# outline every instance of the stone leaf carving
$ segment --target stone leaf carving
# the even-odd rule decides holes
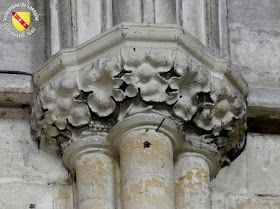
[[[68,121],[72,126],[81,126],[90,123],[90,115],[88,107],[86,104],[76,99],[80,94],[76,81],[77,73],[76,71],[67,71],[59,74],[56,78],[42,86],[40,90],[39,97],[41,104],[42,108],[44,111],[44,117],[46,124],[50,125],[54,125],[60,130],[65,130]]]
[[[45,118],[44,117],[44,112],[41,107],[41,102],[39,98],[38,97],[36,98],[32,98],[35,100],[34,103],[35,104],[32,109],[32,113],[31,113],[33,120],[31,120],[31,125],[33,132],[34,136],[36,139],[37,140],[45,139],[46,140],[53,138],[51,137],[56,137],[59,135],[59,131],[57,127],[51,124],[49,124],[47,123]]]
[[[202,109],[196,116],[193,121],[195,124],[197,126],[203,130],[210,131],[210,133],[202,136],[201,141],[212,146],[220,152],[221,156],[221,160],[223,164],[227,164],[235,158],[245,145],[246,125],[246,107],[245,98],[241,96],[239,92],[227,83],[225,77],[223,80],[219,78],[212,76],[210,95],[211,102],[210,100],[201,104]]]
[[[173,113],[182,120],[189,121],[196,112],[198,107],[198,99],[199,101],[198,93],[206,93],[210,91],[210,73],[204,66],[195,64],[195,62],[190,62],[188,57],[184,57],[180,52],[175,52],[171,50],[154,50],[156,49],[147,50],[131,48],[132,49],[123,49],[122,52],[125,73],[121,77],[127,86],[125,93],[128,97],[135,97],[140,91],[140,95],[144,102],[153,102],[162,103],[173,107]],[[129,108],[131,113],[134,111]]]
[[[183,119],[185,121],[189,121],[197,111],[199,104],[199,100],[198,93],[209,93],[210,89],[210,75],[209,71],[202,66],[197,66],[193,69],[190,65],[186,65],[182,67],[183,71],[178,73],[181,77],[174,77],[170,79],[170,85],[171,89],[175,89],[177,93],[175,98],[172,103],[170,101],[167,103],[171,104],[175,101],[173,109],[176,115]]]
[[[73,134],[78,134],[75,130],[85,126],[89,129],[95,130],[91,124],[103,118],[115,118],[120,120],[127,116],[141,112],[156,112],[167,117],[171,117],[181,123],[189,123],[195,125],[197,129],[202,130],[207,133],[203,137],[200,142],[211,144],[220,150],[236,148],[243,142],[244,135],[237,133],[246,126],[244,121],[246,110],[245,99],[222,74],[219,78],[212,73],[213,70],[191,59],[189,55],[182,53],[178,50],[142,48],[137,48],[123,48],[106,55],[76,71],[62,71],[40,88],[37,100],[37,118],[41,118],[37,124],[44,133],[48,132],[52,138],[62,134],[70,139]],[[65,134],[68,130],[70,134]]]
[[[104,117],[108,116],[113,113],[116,107],[115,101],[121,102],[125,97],[124,92],[119,88],[123,83],[122,79],[116,77],[121,71],[121,61],[119,52],[115,52],[114,54],[108,57],[102,58],[94,63],[90,65],[83,67],[78,73],[78,84],[79,90],[89,93],[87,99],[87,103],[92,112],[96,114],[100,117]]]
[[[167,100],[167,96],[166,91],[168,87],[168,81],[162,78],[159,74],[169,72],[174,64],[174,55],[172,50],[151,50],[147,51],[140,48],[133,48],[129,49],[122,49],[122,56],[126,73],[121,77],[126,84],[128,85],[124,93],[129,97],[135,97],[138,93],[138,89],[142,99],[147,102],[163,102]]]
[[[203,129],[208,131],[213,130],[213,135],[218,136],[222,129],[228,130],[232,130],[232,122],[239,119],[243,117],[246,111],[246,105],[244,99],[240,97],[239,93],[230,86],[226,85],[224,81],[215,77],[212,77],[211,87],[211,91],[210,96],[213,102],[205,102],[202,106],[203,110],[198,114],[194,120],[197,126]]]

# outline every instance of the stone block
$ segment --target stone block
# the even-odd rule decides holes
[[[239,194],[230,192],[214,191],[212,193],[212,201],[211,199],[212,205],[211,209],[280,209],[280,201],[279,197],[264,197],[252,195],[248,194],[249,193]]]
[[[252,134],[248,134],[248,141],[246,149],[247,159],[247,188],[248,192],[259,195],[265,196],[269,195],[273,196],[280,195],[280,165],[279,161],[280,157],[280,135],[258,134],[254,134],[250,133]]]
[[[28,182],[32,183],[37,182],[44,184],[51,183],[64,184],[68,184],[68,173],[62,164],[61,159],[57,156],[46,153],[38,149],[38,145],[32,140],[30,131],[29,114],[20,109],[14,108],[1,108],[0,111],[0,161],[0,183],[19,181],[17,182]]]
[[[10,107],[14,106],[18,106],[29,105],[31,98],[31,94],[33,89],[31,83],[32,77],[28,75],[17,74],[1,73],[0,74],[0,106],[10,106]]]
[[[31,208],[36,209],[73,209],[72,186],[68,185],[51,185],[43,184],[45,185],[37,184],[33,184],[27,183],[29,184],[18,182],[14,182],[12,183],[0,183],[0,207],[4,209],[10,209],[23,208],[27,209]]]
[[[225,198],[225,209],[279,209],[280,207],[280,202],[279,198],[271,197],[265,197],[267,198],[262,197],[246,195],[242,195],[228,194]]]
[[[234,1],[228,1],[228,9],[230,49],[231,60],[236,64],[242,67],[242,74],[251,86],[279,88],[279,83],[280,75],[279,71],[280,63],[279,65],[280,53],[280,31],[279,18],[280,2],[276,0],[267,1],[259,0],[249,1],[251,0],[238,0]]]
[[[57,156],[49,154],[39,150],[37,144],[32,140],[30,131],[29,116],[30,118],[29,112],[20,108],[0,108],[0,178],[0,208],[11,209],[19,208],[56,209],[70,209],[73,207],[72,188],[68,180],[68,173],[62,165],[61,161]]]
[[[214,209],[225,209],[225,199],[224,194],[226,193],[217,190],[213,190],[212,188],[211,195],[211,208]]]
[[[213,190],[215,189],[223,191],[228,191],[241,192],[245,190],[246,188],[246,153],[243,152],[243,153],[228,166],[225,167],[220,170],[218,174],[211,182],[211,189]]]

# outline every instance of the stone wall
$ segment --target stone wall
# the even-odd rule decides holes
[[[264,88],[266,87],[279,89],[280,77],[279,67],[280,67],[279,61],[280,57],[280,21],[279,23],[280,15],[280,2],[277,0],[270,0],[266,1],[258,0],[236,0],[234,1],[228,0],[228,21],[229,29],[230,51],[230,56],[232,61],[240,66],[242,74],[245,78],[249,85],[253,87]]]
[[[73,200],[72,185],[68,173],[62,165],[61,161],[56,154],[48,153],[38,150],[38,145],[32,139],[30,131],[30,113],[28,108],[8,108],[2,107],[0,110],[0,148],[1,146],[0,155],[0,208],[6,209],[27,208],[52,209],[71,209],[73,205]]]
[[[280,133],[279,129],[280,91],[280,0],[227,0],[229,43],[228,49],[231,62],[236,65],[249,86],[248,109],[248,124],[247,143],[243,152],[229,165],[222,168],[218,174],[211,182],[211,199],[212,209],[280,209]],[[11,37],[1,25],[0,30],[0,148],[0,208],[7,209],[26,208],[49,209],[71,209],[76,205],[75,194],[75,183],[62,164],[60,153],[53,151],[40,150],[38,144],[33,139],[30,127],[30,100],[33,89],[31,83],[31,75],[37,71],[51,55],[56,53],[60,48],[73,46],[73,43],[62,43],[58,48],[55,41],[59,34],[51,37],[48,29],[50,22],[55,20],[49,19],[47,14],[51,13],[56,6],[55,1],[51,1],[52,5],[49,12],[47,1],[28,0],[27,2],[35,6],[40,16],[40,25],[33,37],[22,40]],[[14,0],[8,1],[1,0],[0,16],[2,17],[7,8],[18,1]],[[76,43],[83,42],[91,37],[83,37],[81,32],[80,40]],[[82,12],[85,5],[81,4],[78,12]],[[24,74],[19,76],[10,74],[13,72]],[[61,1],[63,6],[67,7],[67,1]],[[106,30],[113,26],[108,23]],[[44,147],[52,147],[52,143]],[[97,34],[104,29],[100,28]]]
[[[280,1],[274,0],[265,1],[259,0],[227,0],[230,50],[230,57],[233,63],[241,67],[241,72],[250,86],[249,101],[256,101],[276,104],[275,106],[279,108],[279,102],[278,97],[280,90],[280,61]],[[267,117],[277,117],[277,111],[275,111],[269,116],[264,113],[266,111],[258,111],[253,114],[262,117],[255,122],[253,118],[249,118],[248,126],[258,133],[253,133],[250,128],[247,137],[247,144],[244,151],[230,166],[223,168],[212,182],[211,186],[212,190],[212,208],[217,209],[265,209],[263,208],[275,209],[280,208],[280,178],[279,149],[280,145],[279,122],[272,124],[267,120],[263,120]],[[253,127],[258,125],[258,129]]]
[[[213,179],[211,184],[212,194],[212,208],[219,209],[253,209],[257,208],[261,209],[266,208],[271,208],[275,209],[280,208],[280,181],[279,177],[280,173],[279,159],[280,135],[252,133],[248,133],[248,139],[246,147],[243,153],[229,166],[222,169],[214,180]]]

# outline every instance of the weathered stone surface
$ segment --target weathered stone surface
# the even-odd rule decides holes
[[[15,182],[0,182],[0,207],[7,209],[25,208],[27,209],[31,208],[40,209],[73,209],[73,193],[71,185],[41,184],[27,182],[29,183],[23,183],[22,179]]]
[[[171,0],[152,0],[154,1],[146,0],[142,1],[138,0],[117,0],[113,2],[113,21],[114,25],[124,22],[131,22],[138,23],[142,22],[147,23],[176,24],[176,11],[175,2]]]
[[[249,194],[238,194],[230,192],[226,192],[212,191],[212,208],[215,209],[279,209],[280,207],[280,202],[279,197],[265,197],[257,196]]]
[[[228,1],[229,21],[230,52],[232,61],[242,67],[241,71],[250,86],[266,87],[279,89],[279,83],[280,75],[279,70],[280,66],[279,62],[280,56],[280,21],[279,23],[280,15],[279,11],[280,9],[280,2],[276,0],[267,1],[257,0],[252,1],[248,0],[236,0],[234,1]]]
[[[172,118],[181,124],[188,126],[182,129],[186,130],[187,135],[192,134],[197,136],[185,137],[193,146],[197,146],[202,149],[208,150],[207,145],[220,152],[222,164],[232,160],[244,144],[244,138],[246,111],[246,102],[247,86],[226,61],[216,59],[209,53],[205,47],[183,32],[181,28],[164,25],[160,27],[129,24],[123,26],[114,29],[100,37],[91,41],[87,46],[59,54],[51,60],[35,76],[35,92],[33,114],[34,128],[37,132],[38,140],[43,140],[57,141],[62,144],[72,138],[78,138],[83,131],[94,127],[94,122],[107,117],[113,125],[129,116],[141,113],[154,113]],[[109,42],[106,53],[98,46],[109,38],[119,40],[119,31],[126,34],[124,39],[130,41],[130,47],[119,46],[112,48]],[[143,45],[147,44],[147,40],[153,41],[162,38],[160,46],[157,41],[147,47],[134,46],[141,40]],[[165,42],[169,44],[177,43],[167,50]],[[192,55],[193,50],[201,51],[198,54]],[[184,49],[179,48],[177,44],[188,47]],[[93,53],[98,53],[99,57],[92,56]],[[179,37],[181,41],[177,39],[174,35]],[[204,60],[198,60],[202,56]],[[58,67],[61,71],[55,71]],[[160,36],[165,32],[164,37]],[[141,31],[137,30],[141,26]],[[230,152],[231,156],[226,155]]]
[[[121,181],[122,193],[122,205],[124,209],[137,208],[141,209],[148,208],[155,209],[159,208],[166,209],[174,209],[174,194],[173,165],[173,152],[171,140],[166,136],[153,130],[146,131],[144,130],[130,132],[122,139],[119,152],[120,156]]]
[[[33,90],[31,81],[32,77],[28,75],[2,73],[1,73],[0,74],[0,106],[4,106],[8,107],[17,106],[30,105],[31,95],[33,91]]]
[[[78,202],[79,208],[104,209],[115,209],[114,186],[113,161],[111,157],[106,154],[102,153],[97,150],[96,153],[85,154],[78,159],[76,163],[76,176],[77,190]]]
[[[76,3],[76,7],[72,6],[72,10],[76,9],[77,21],[77,32],[73,35],[77,35],[77,45],[79,45],[100,34],[103,28],[104,17],[107,15],[103,13],[103,3],[104,1],[104,5],[106,1],[100,0],[90,1],[92,0],[84,0],[82,1],[77,1]]]
[[[280,135],[258,134],[248,134],[247,157],[247,178],[248,192],[259,195],[268,196],[280,196],[280,165],[279,163],[280,155],[279,151],[280,147]]]
[[[280,53],[279,49],[280,41],[280,25],[279,21],[280,17],[279,13],[280,7],[280,3],[276,0],[266,1],[258,0],[254,1],[246,0],[239,0],[235,1],[227,1],[228,11],[229,34],[230,48],[230,58],[232,62],[240,67],[239,71],[241,72],[249,85],[250,89],[250,93],[248,99],[248,117],[280,118],[280,112],[279,108],[280,104],[278,95],[279,89],[279,82],[280,76],[279,72],[280,64],[279,65]]]
[[[212,208],[235,209],[240,208],[244,209],[259,208],[271,208],[275,209],[280,208],[279,202],[280,191],[279,193],[280,175],[280,170],[278,161],[279,157],[279,145],[280,147],[279,135],[248,133],[247,144],[245,151],[229,166],[223,168],[211,183],[212,197]]]
[[[57,155],[60,150],[57,142],[66,146],[78,141],[69,140],[68,126],[76,127],[72,134],[78,136],[87,129],[94,133],[107,132],[118,121],[141,112],[146,116],[149,112],[163,113],[162,117],[174,117],[186,123],[192,121],[195,129],[191,126],[185,126],[187,145],[201,147],[201,141],[208,146],[206,150],[217,149],[230,151],[232,143],[225,150],[225,130],[230,129],[229,119],[236,119],[237,111],[235,90],[228,88],[229,77],[222,77],[226,64],[209,55],[209,51],[201,46],[195,38],[185,35],[189,32],[214,51],[219,49],[226,53],[229,48],[231,61],[244,76],[249,84],[251,90],[248,101],[249,107],[249,116],[264,124],[261,118],[280,119],[279,78],[279,34],[280,4],[278,0],[263,1],[235,0],[227,0],[229,15],[229,46],[227,41],[227,26],[225,1],[183,0],[173,1],[167,0],[119,1],[92,1],[53,0],[51,6],[52,23],[50,33],[55,32],[51,38],[50,54],[55,54],[59,49],[75,46],[112,27],[113,15],[115,23],[125,20],[137,22],[174,23],[175,1],[177,8],[177,22],[188,31],[178,31],[171,25],[167,31],[159,25],[160,33],[152,29],[145,33],[145,27],[155,27],[151,24],[134,26],[121,25],[122,30],[115,29],[106,33],[119,34],[116,40],[110,35],[99,43],[91,41],[75,49],[67,50],[51,59],[44,67],[51,67],[53,71],[35,76],[36,85],[35,94],[38,94],[38,86],[47,87],[39,91],[49,95],[42,99],[43,115],[48,122],[42,124],[41,135],[49,132],[53,138],[42,140],[39,146],[31,140],[28,111],[12,108],[0,108],[0,207],[7,209],[21,208],[62,209],[76,207],[77,201],[71,196],[76,193],[68,183],[68,174]],[[280,209],[279,135],[248,133],[247,147],[239,157],[221,170],[211,184],[211,198],[212,209]],[[27,0],[40,12],[41,24],[35,35],[23,41],[9,37],[3,27],[0,28],[0,40],[1,50],[0,71],[18,71],[32,74],[45,62],[46,48],[50,43],[46,42],[45,17],[46,1]],[[20,106],[29,104],[28,100],[32,92],[30,75],[8,75],[0,74],[0,106]],[[181,43],[189,54],[182,60],[200,63],[185,71],[187,76],[180,73],[180,63],[184,63],[172,58],[165,63],[166,59],[160,53],[172,52]],[[164,190],[157,189],[164,184],[154,181],[148,174],[136,185],[146,189],[140,191],[138,187],[133,191],[150,192],[157,195]],[[117,209],[122,208],[119,163],[114,161],[113,172],[115,176],[114,185]],[[126,55],[120,51],[116,56],[107,51],[111,46],[131,49]],[[98,174],[100,170],[93,166],[88,171],[90,179],[109,176]],[[0,16],[11,5],[18,1],[1,1]],[[146,168],[143,162],[139,167],[142,171],[151,167],[158,157],[154,152]],[[103,188],[102,193],[107,189],[99,182],[95,185],[93,180],[88,183],[86,176],[84,186]],[[236,140],[244,131],[243,125],[231,138]],[[93,198],[94,206],[101,209],[99,200]],[[107,61],[117,59],[115,66]],[[117,119],[107,123],[108,116]],[[193,189],[197,196],[205,194]],[[151,47],[162,49],[153,53]],[[44,85],[44,80],[51,81],[49,86]],[[194,88],[184,88],[190,82]],[[136,167],[130,174],[139,173]],[[102,61],[102,53],[109,58]],[[206,137],[198,138],[203,133],[208,133]],[[198,128],[201,132],[190,133]],[[205,96],[196,98],[200,92]],[[214,103],[209,104],[209,95]],[[64,93],[71,95],[70,101]],[[57,139],[58,134],[66,137]],[[57,79],[55,73],[63,77]],[[64,16],[58,17],[62,10]],[[219,73],[211,70],[218,68]],[[206,104],[201,104],[201,97]],[[175,33],[167,33],[170,29]],[[141,42],[140,39],[151,40]],[[108,68],[116,70],[108,72]],[[80,174],[88,174],[80,170]],[[58,115],[57,109],[63,114]],[[82,48],[84,53],[78,53]],[[144,49],[142,55],[139,49]],[[212,138],[216,133],[218,138]],[[112,2],[116,5],[109,7]],[[255,127],[254,131],[261,132]],[[231,151],[230,156],[235,158]],[[105,119],[97,122],[101,118]]]
[[[1,138],[0,142],[2,148],[0,152],[1,160],[0,162],[2,170],[0,175],[2,178],[13,179],[25,179],[37,181],[53,182],[56,181],[66,182],[68,177],[67,173],[58,157],[52,156],[46,153],[42,152],[38,150],[38,145],[32,140],[30,132],[30,127],[28,118],[22,119],[12,119],[2,118],[0,122],[1,122]]]
[[[246,174],[247,169],[246,167],[247,163],[247,159],[246,152],[247,154],[247,149],[245,149],[241,155],[236,159],[228,166],[224,167],[218,174],[211,182],[211,189],[214,190],[220,190],[224,192],[230,191],[232,192],[241,193],[246,192],[247,175]]]
[[[174,170],[175,170],[174,178],[175,182],[175,191],[176,209],[197,208],[203,209],[207,209],[211,207],[210,198],[210,187],[209,185],[210,181],[210,177],[209,166],[207,160],[203,155],[195,153],[185,153],[178,157],[177,157]]]
[[[38,150],[38,145],[32,140],[30,132],[29,115],[28,111],[16,108],[1,108],[0,111],[0,167],[0,204],[1,208],[13,209],[16,208],[30,208],[30,205],[36,205],[36,208],[49,209],[59,209],[72,208],[72,187],[68,181],[68,174],[57,155],[51,155]]]
[[[178,5],[178,11],[183,10],[178,14],[179,16],[179,22],[181,22],[182,26],[195,37],[200,40],[203,44],[207,45],[207,35],[206,10],[206,6],[203,0],[199,0],[199,1],[195,0],[191,0],[191,1],[187,0],[183,0],[182,2],[181,0],[181,5]]]
[[[276,119],[280,119],[280,98],[279,89],[263,88],[250,88],[250,92],[248,96],[248,117],[255,118],[263,118]]]
[[[226,209],[279,209],[280,207],[280,202],[278,197],[269,197],[265,198],[254,196],[249,196],[251,195],[246,196],[238,195],[228,195],[227,197],[226,195],[225,208]]]

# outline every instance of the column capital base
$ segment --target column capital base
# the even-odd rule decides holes
[[[189,147],[190,148],[181,149],[180,152],[176,152],[175,155],[175,160],[176,160],[183,157],[190,157],[188,156],[194,157],[198,157],[203,159],[207,162],[209,169],[210,174],[210,178],[214,178],[216,176],[220,169],[220,156],[218,152],[216,151],[208,151],[200,150]]]
[[[105,154],[114,156],[115,154],[112,149],[112,148],[107,139],[107,135],[106,133],[102,134],[96,134],[89,132],[84,132],[79,139],[76,140],[70,143],[69,146],[62,148],[62,154],[63,152],[62,158],[64,166],[68,169],[71,174],[75,174],[75,168],[77,160],[83,155],[85,154],[96,153],[105,153]]]
[[[119,149],[119,146],[123,137],[130,132],[134,131],[143,130],[154,130],[167,136],[171,141],[173,145],[174,150],[182,143],[183,139],[182,133],[180,130],[180,125],[173,120],[165,116],[154,113],[140,113],[133,115],[124,119],[115,125],[111,130],[108,136],[108,140],[110,141],[114,148]]]
[[[246,99],[248,91],[246,83],[233,65],[227,60],[223,60],[215,56],[204,46],[181,28],[175,25],[164,25],[130,24],[124,23],[74,49],[68,49],[59,53],[46,63],[41,70],[34,75],[34,102],[32,110],[32,126],[34,137],[39,141],[53,140],[60,145],[67,141],[71,142],[73,137],[79,138],[82,133],[87,131],[100,132],[109,132],[114,124],[115,126],[109,136],[111,143],[116,144],[111,138],[120,138],[119,134],[124,134],[131,129],[153,129],[167,135],[175,146],[181,141],[202,150],[210,146],[218,151],[221,156],[221,165],[226,165],[237,157],[244,148],[246,140],[246,117],[247,110]],[[180,137],[182,132],[186,137]]]

